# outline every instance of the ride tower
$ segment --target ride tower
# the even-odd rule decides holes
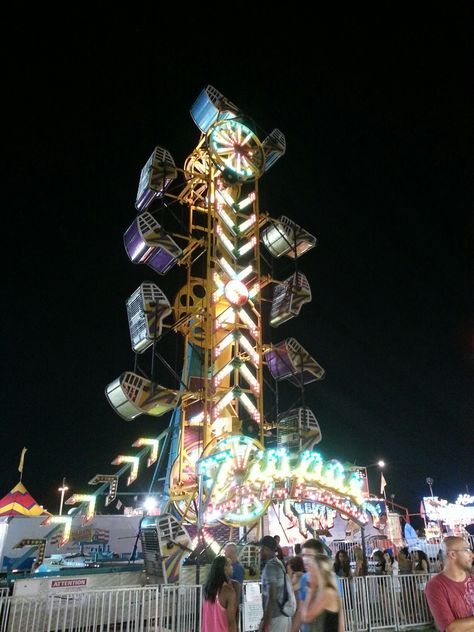
[[[187,389],[172,422],[174,440],[167,480],[170,498],[181,515],[194,520],[210,525],[218,521],[234,526],[244,525],[261,517],[271,500],[272,495],[248,479],[247,472],[254,455],[262,450],[265,425],[263,403],[263,360],[261,290],[272,279],[262,275],[260,264],[260,230],[269,218],[259,210],[258,181],[285,151],[284,135],[276,129],[261,142],[254,131],[255,127],[240,110],[209,85],[199,96],[191,109],[191,115],[201,133],[198,145],[184,163],[185,186],[176,199],[188,209],[188,231],[193,236],[190,245],[191,250],[204,249],[205,267],[199,259],[189,258],[186,264],[187,282],[175,299],[176,329],[185,337],[182,381]]]
[[[312,449],[321,439],[321,431],[314,413],[305,405],[305,386],[324,377],[325,371],[294,337],[270,345],[262,340],[262,291],[271,296],[270,326],[276,327],[296,316],[311,299],[310,283],[297,266],[298,259],[316,245],[316,238],[285,215],[276,219],[259,209],[259,181],[286,151],[285,137],[279,129],[259,136],[254,122],[212,86],[205,87],[191,108],[191,115],[200,133],[198,144],[179,169],[169,151],[157,146],[142,170],[135,206],[139,213],[124,235],[124,246],[131,262],[145,264],[162,276],[180,269],[184,282],[172,302],[154,282],[145,282],[128,298],[127,309],[132,349],[135,353],[135,367],[106,386],[107,399],[119,415],[130,421],[141,414],[156,416],[173,411],[166,441],[160,444],[160,462],[167,458],[163,510],[200,527],[221,523],[234,527],[256,524],[273,500],[293,498],[327,504],[364,523],[360,474],[346,470],[338,461],[325,461]],[[300,389],[300,405],[266,420],[264,407],[264,369],[278,383],[284,381]],[[171,369],[160,353],[162,338],[172,331],[183,338],[183,363],[178,388],[169,388],[157,382],[157,362]],[[287,257],[294,260],[294,273],[283,282],[273,278],[272,267],[262,263],[261,243],[273,258]],[[276,429],[276,445],[265,449],[264,442]],[[142,357],[151,352],[151,370],[142,369]]]

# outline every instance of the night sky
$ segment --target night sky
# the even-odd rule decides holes
[[[133,366],[124,300],[145,280],[155,281],[172,301],[184,273],[175,267],[165,278],[127,260],[121,237],[136,215],[134,205],[140,171],[156,144],[169,149],[179,167],[200,139],[188,110],[203,87],[210,83],[255,120],[262,138],[276,126],[286,134],[287,153],[261,181],[261,208],[275,217],[285,214],[318,237],[318,247],[298,260],[311,285],[314,300],[303,308],[301,316],[276,329],[264,328],[267,342],[294,336],[326,369],[326,379],[306,387],[306,400],[320,422],[324,439],[318,447],[325,457],[367,466],[384,457],[387,496],[417,512],[421,496],[429,494],[426,477],[434,477],[433,492],[452,501],[467,488],[474,494],[472,237],[472,168],[473,118],[471,17],[460,8],[458,16],[400,16],[382,29],[376,17],[373,29],[361,18],[316,22],[308,29],[281,20],[280,29],[248,14],[229,40],[204,23],[195,25],[191,40],[159,21],[159,12],[138,23],[124,15],[81,25],[65,17],[61,29],[35,29],[32,19],[11,48],[4,81],[4,143],[2,365],[0,493],[4,494],[18,481],[17,466],[22,447],[27,446],[24,481],[31,493],[52,512],[58,512],[59,486],[64,475],[72,492],[88,492],[87,482],[96,473],[113,473],[112,459],[119,453],[133,453],[132,442],[139,436],[155,436],[168,425],[169,416],[124,422],[110,407],[104,396],[105,385]],[[180,371],[180,341],[172,334],[162,349],[168,361]],[[285,280],[293,271],[290,258],[275,261],[277,277]],[[379,472],[369,468],[371,491],[379,490]],[[290,384],[282,387],[283,402],[298,396]],[[145,476],[127,491],[145,491],[150,478]],[[163,373],[163,384],[173,387],[173,379]]]

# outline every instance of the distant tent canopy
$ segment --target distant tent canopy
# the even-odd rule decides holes
[[[39,505],[29,493],[23,484],[20,481],[15,487],[0,500],[0,517],[5,516],[20,516],[35,517],[45,515],[51,515]]]

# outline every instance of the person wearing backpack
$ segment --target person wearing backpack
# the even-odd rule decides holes
[[[261,559],[264,563],[263,571],[261,576],[263,616],[259,628],[259,632],[290,632],[292,617],[296,611],[296,599],[291,585],[291,581],[282,562],[277,559],[277,544],[273,536],[264,536],[260,542],[260,551]]]

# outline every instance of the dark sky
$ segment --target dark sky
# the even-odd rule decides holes
[[[363,465],[386,459],[387,495],[417,512],[420,496],[428,494],[427,476],[434,477],[434,493],[452,500],[467,487],[474,494],[472,238],[472,149],[473,145],[472,18],[461,7],[457,16],[427,15],[385,20],[375,17],[373,26],[363,19],[316,20],[309,28],[280,16],[279,27],[249,14],[218,32],[196,21],[192,38],[160,20],[159,11],[138,22],[126,15],[94,20],[93,25],[62,17],[62,28],[36,28],[32,18],[11,47],[4,82],[4,189],[2,350],[3,371],[0,479],[3,494],[15,483],[21,447],[28,446],[24,480],[34,497],[56,513],[62,476],[74,491],[87,492],[87,481],[96,473],[114,473],[110,461],[119,453],[132,453],[131,443],[140,435],[155,435],[167,426],[168,418],[140,418],[128,424],[114,413],[104,397],[104,386],[133,366],[124,301],[143,280],[154,280],[172,298],[183,277],[178,269],[159,279],[147,267],[130,264],[122,245],[122,235],[135,216],[134,204],[140,171],[156,144],[168,148],[180,167],[200,138],[188,110],[203,87],[211,83],[268,132],[277,127],[286,134],[287,153],[261,181],[261,207],[273,216],[288,215],[318,237],[318,247],[298,260],[311,285],[314,299],[298,319],[265,334],[268,342],[294,335],[326,369],[326,379],[307,388],[307,401],[321,424],[323,440],[319,447],[324,456]],[[291,275],[291,261],[278,260],[276,267],[280,279]],[[175,366],[178,340],[166,347],[168,361]],[[380,487],[377,471],[369,469],[373,491]],[[143,492],[146,477],[132,488]],[[285,386],[286,397],[293,398],[292,386]]]

